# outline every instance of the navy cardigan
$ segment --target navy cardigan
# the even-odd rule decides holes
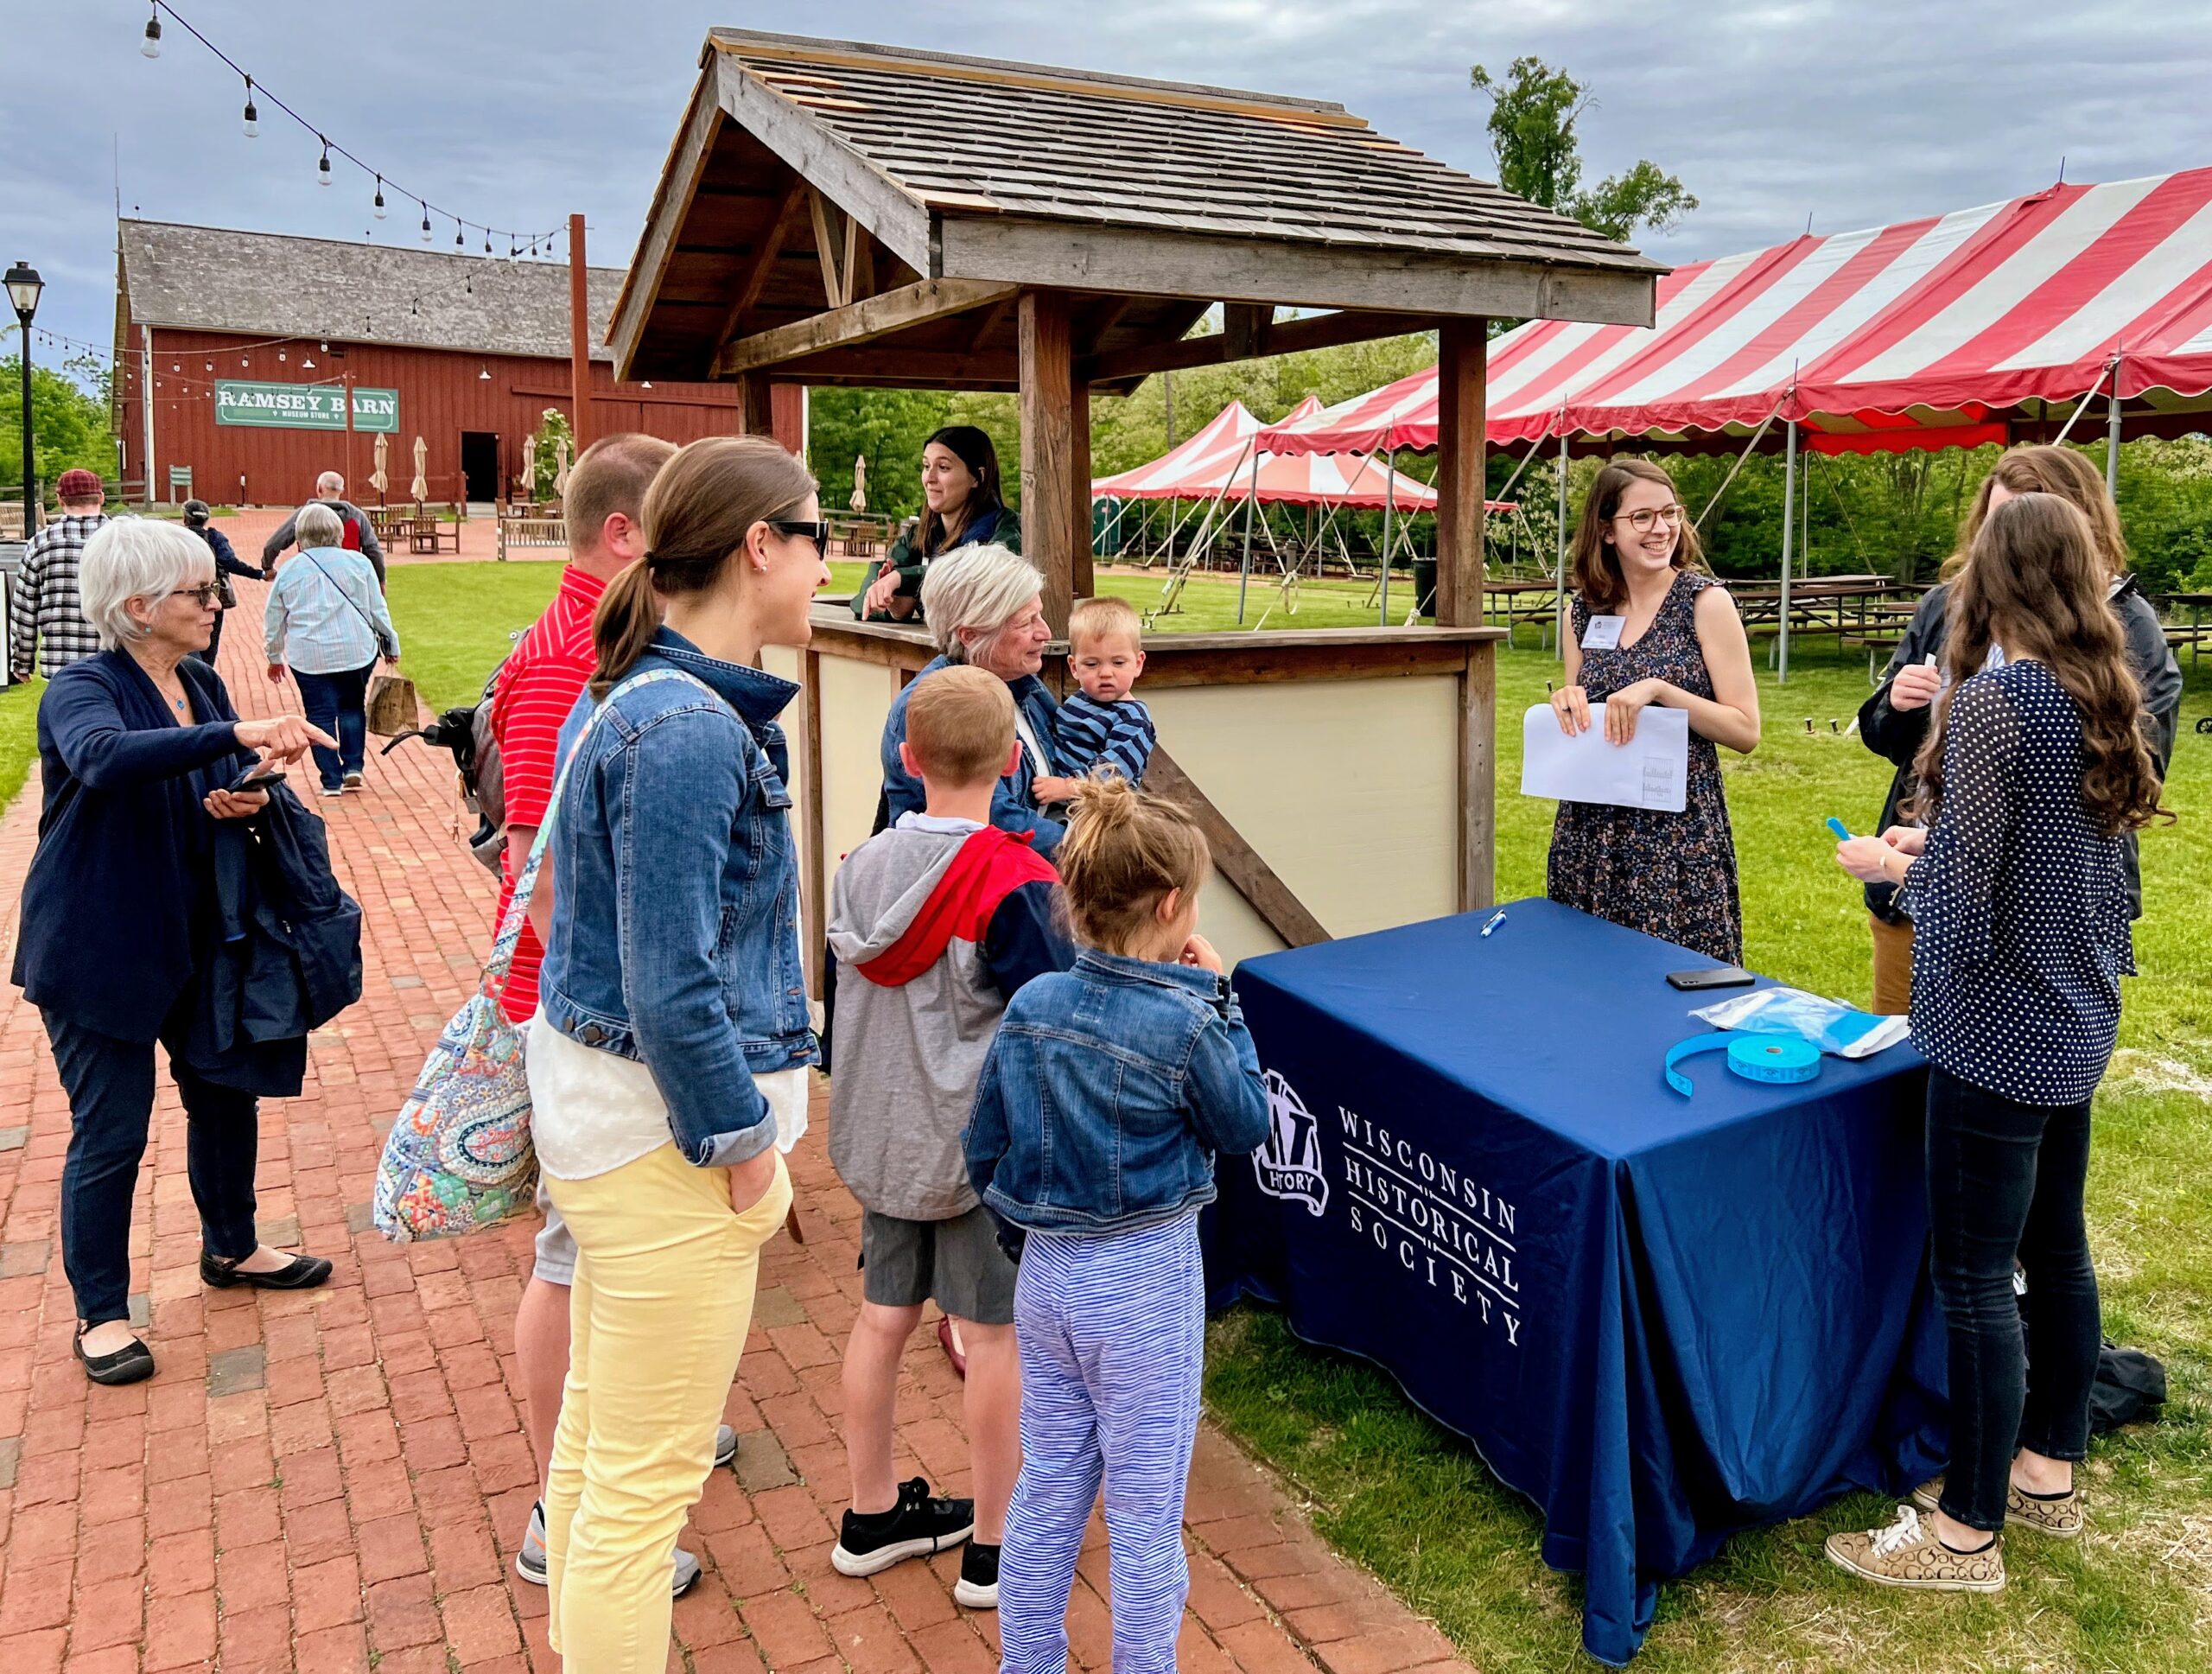
[[[44,794],[36,847],[22,891],[21,924],[12,979],[36,1008],[118,1040],[151,1044],[194,971],[193,908],[211,885],[212,818],[200,804],[207,794],[233,781],[255,759],[236,742],[237,714],[217,673],[192,658],[177,665],[200,724],[175,726],[155,684],[126,652],[112,650],[57,672],[42,694],[37,731]]]

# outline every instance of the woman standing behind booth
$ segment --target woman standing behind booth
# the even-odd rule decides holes
[[[1922,599],[1878,687],[1859,710],[1860,735],[1869,748],[1897,767],[1877,830],[1899,823],[1899,809],[1913,791],[1913,762],[1929,735],[1932,705],[1946,678],[1936,666],[1947,642],[1948,595],[1992,509],[2020,493],[2056,493],[2085,515],[2109,578],[2107,596],[2122,625],[2128,661],[2143,693],[2143,725],[2157,771],[2164,778],[2175,744],[2183,682],[2156,609],[2127,574],[2130,557],[2109,490],[2083,455],[2068,448],[2033,443],[2009,449],[1984,480],[1961,528],[1957,551],[1945,566],[1949,579]],[[1873,943],[1872,1011],[1890,1015],[1907,1012],[1911,985],[1913,927],[1887,882],[1872,882],[1865,890]],[[2141,882],[2135,840],[2132,832],[2123,837],[2131,919],[2142,916]]]
[[[870,570],[853,602],[854,614],[870,621],[908,621],[925,608],[920,595],[925,568],[938,557],[957,549],[990,543],[1020,552],[1019,519],[1003,503],[1001,473],[995,446],[987,432],[975,426],[952,425],[940,429],[925,442],[920,474],[926,512],[917,528],[911,525],[900,533],[885,559]]]
[[[1649,703],[1688,710],[1690,737],[1685,809],[1681,813],[1563,801],[1558,805],[1546,888],[1550,899],[1733,964],[1743,958],[1736,861],[1715,745],[1749,754],[1759,741],[1759,709],[1746,637],[1729,594],[1705,570],[1696,536],[1663,469],[1643,460],[1620,459],[1602,468],[1586,499],[1574,537],[1573,635],[1565,646],[1564,684],[1549,700],[1563,732],[1573,736],[1598,724],[1592,707],[1602,703],[1606,739],[1616,745],[1632,740],[1639,712]]]
[[[1839,844],[1838,861],[1857,878],[1902,885],[1915,928],[1911,1036],[1929,1063],[1926,1142],[1932,1279],[1948,1324],[1952,1454],[1947,1475],[1920,1488],[1891,1528],[1829,1538],[1830,1559],[1868,1581],[1913,1588],[1994,1592],[2005,1584],[2001,1534],[2009,1521],[2050,1536],[2078,1536],[2084,1523],[2073,1466],[2084,1457],[2101,1339],[2097,1290],[2082,1216],[2092,1096],[2114,1048],[2122,976],[2133,972],[2122,837],[2159,814],[2160,780],[2139,725],[2142,700],[2108,597],[2108,570],[2088,519],[2065,498],[2030,493],[1992,507],[1948,601],[1948,690],[1914,767],[1929,828],[1897,828]],[[2026,1273],[2025,1313],[2036,1353],[2029,1369],[2012,1278],[2015,1258]]]

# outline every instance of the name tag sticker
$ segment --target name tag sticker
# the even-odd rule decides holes
[[[1626,619],[1622,615],[1594,615],[1589,621],[1580,643],[1582,648],[1587,650],[1615,649],[1618,646]]]

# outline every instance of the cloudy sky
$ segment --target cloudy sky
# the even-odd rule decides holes
[[[1596,96],[1580,132],[1591,179],[1647,156],[1680,175],[1703,205],[1678,231],[1644,247],[1674,261],[1755,247],[1815,228],[1843,230],[2005,198],[2067,178],[2106,181],[2212,163],[2212,0],[1154,0],[1072,5],[1052,0],[813,0],[806,7],[652,0],[178,0],[184,16],[276,93],[410,192],[497,227],[547,228],[582,210],[595,262],[626,262],[693,76],[705,29],[723,22],[1336,99],[1389,134],[1478,175],[1491,175],[1483,100],[1468,89],[1467,67],[1533,53],[1586,80]],[[331,189],[317,188],[315,144],[263,99],[259,139],[240,133],[241,83],[172,21],[155,62],[138,53],[148,7],[124,0],[0,0],[0,51],[10,70],[0,104],[0,259],[29,258],[49,282],[38,324],[97,342],[112,336],[116,183],[125,214],[319,236],[411,239],[413,211],[370,219],[371,182],[340,163]]]

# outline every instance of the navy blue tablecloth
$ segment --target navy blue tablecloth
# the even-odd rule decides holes
[[[1220,1164],[1221,1198],[1206,1222],[1210,1302],[1249,1295],[1282,1307],[1300,1338],[1372,1359],[1543,1513],[1545,1562],[1586,1575],[1583,1644],[1604,1662],[1625,1664],[1650,1626],[1657,1582],[1703,1562],[1732,1531],[1801,1514],[1853,1486],[1897,1493],[1941,1465],[1945,1436],[1942,1327],[1923,1273],[1923,1060],[1908,1043],[1856,1062],[1825,1056],[1814,1082],[1769,1086],[1732,1076],[1718,1055],[1691,1060],[1689,1100],[1662,1080],[1665,1048],[1708,1027],[1688,1013],[1723,996],[1677,993],[1662,977],[1710,960],[1545,901],[1525,901],[1484,940],[1473,913],[1244,961],[1233,979],[1268,1076],[1275,1130],[1262,1153]]]

